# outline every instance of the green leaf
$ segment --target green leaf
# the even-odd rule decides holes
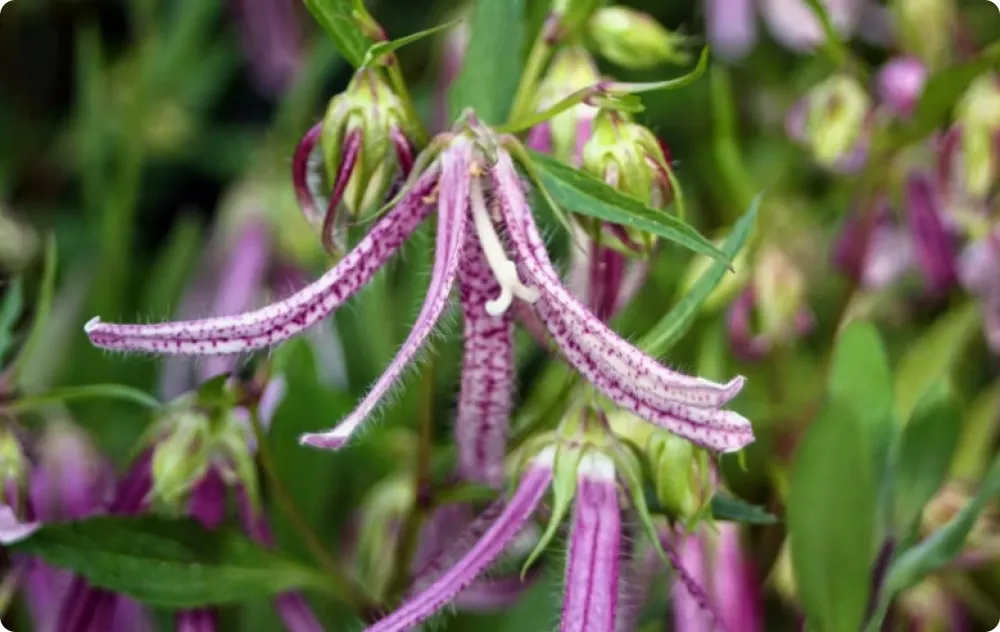
[[[23,286],[21,278],[17,278],[10,282],[6,290],[2,306],[0,306],[0,366],[5,355],[13,341],[13,331],[15,327],[23,309]]]
[[[37,347],[42,341],[51,312],[52,302],[55,290],[56,276],[58,266],[56,241],[51,235],[47,241],[44,262],[43,275],[38,297],[33,313],[33,322],[26,340],[10,368],[11,379],[17,382],[19,374]]]
[[[395,40],[376,43],[370,47],[365,55],[362,65],[367,67],[382,57],[395,51],[402,47],[419,40],[429,37],[459,24],[463,19],[458,19],[424,30],[411,34]]]
[[[947,476],[962,428],[962,410],[952,390],[944,381],[935,384],[919,401],[900,439],[894,465],[894,477],[893,510],[895,531],[899,538],[909,533],[915,521],[919,519],[924,506],[938,490]]]
[[[875,482],[879,483],[887,469],[891,447],[895,440],[897,429],[893,413],[893,379],[888,356],[878,330],[870,322],[854,320],[839,334],[833,356],[828,387],[830,396],[834,401],[852,407],[865,432],[869,435],[875,473]]]
[[[900,144],[907,144],[924,137],[947,122],[953,106],[962,94],[976,78],[985,73],[1000,67],[1000,44],[992,44],[973,60],[941,69],[928,78],[908,124],[902,130]]]
[[[355,18],[350,0],[304,0],[306,6],[320,25],[330,37],[337,49],[344,58],[355,67],[360,67],[363,63],[365,56],[371,45],[371,40],[362,32],[358,20]]]
[[[496,125],[504,122],[521,74],[522,52],[524,41],[524,0],[474,0],[470,29],[469,44],[460,73],[449,94],[451,118],[455,119],[467,108],[473,109],[481,121],[487,124]]]
[[[760,506],[753,505],[741,499],[720,492],[715,494],[711,500],[711,510],[713,519],[751,524],[773,524],[778,522],[778,518]]]
[[[648,232],[685,247],[695,252],[707,255],[729,264],[730,258],[699,232],[679,219],[661,210],[654,210],[636,199],[624,194],[601,181],[552,157],[532,151],[529,156],[545,188],[560,205],[571,211]]]
[[[715,262],[701,275],[696,283],[677,305],[648,332],[639,343],[639,347],[654,356],[661,356],[668,352],[684,335],[690,328],[694,322],[701,306],[726,274],[728,267],[724,261],[719,260]],[[729,236],[720,250],[729,260],[733,260],[742,248],[754,225],[763,195],[758,193],[747,211],[734,226]]]
[[[896,594],[917,584],[930,574],[942,568],[960,553],[967,537],[981,514],[1000,492],[1000,456],[996,456],[977,493],[968,504],[959,511],[951,521],[918,544],[906,550],[892,563],[880,596],[878,607],[866,630],[872,631],[879,630],[889,605]]]
[[[874,557],[874,541],[876,496],[867,436],[862,423],[852,408],[834,401],[828,404],[806,432],[794,456],[787,509],[787,517],[793,566],[800,598],[811,630],[819,632],[838,632],[860,629],[868,600],[870,572]]]
[[[949,376],[963,354],[965,347],[979,328],[980,314],[977,306],[973,301],[968,301],[942,316],[912,345],[897,367],[895,389],[896,412],[903,420],[909,417],[917,401],[935,382]]]
[[[45,525],[28,538],[9,547],[15,552],[35,556],[48,563],[80,574],[95,586],[124,594],[151,605],[172,608],[187,608],[213,604],[231,604],[307,586],[324,586],[324,580],[311,570],[259,547],[242,534],[231,530],[207,530],[191,518],[174,519],[153,515],[139,517],[99,516],[76,522]]]
[[[24,396],[3,407],[10,412],[22,412],[47,406],[52,404],[63,403],[76,400],[97,399],[112,399],[131,402],[149,408],[157,408],[162,404],[156,398],[141,390],[129,386],[116,384],[96,384],[91,385],[64,387],[56,388],[40,394]]]

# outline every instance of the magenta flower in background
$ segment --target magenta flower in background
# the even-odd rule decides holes
[[[891,112],[900,117],[908,117],[912,112],[923,91],[928,75],[928,70],[922,61],[913,57],[899,57],[888,62],[881,67],[876,77],[876,90],[880,100]]]
[[[940,296],[947,292],[956,282],[955,255],[952,235],[946,230],[941,205],[941,196],[930,177],[915,172],[908,177],[905,187],[905,201],[908,226],[913,243],[916,264],[924,280],[926,290],[932,296]]]
[[[764,629],[760,584],[751,563],[741,545],[738,524],[720,522],[715,525],[716,533],[706,526],[691,534],[678,534],[679,566],[683,570],[673,582],[673,595],[674,631],[679,632],[713,632],[717,629],[723,629],[727,632],[760,632]]]
[[[994,354],[1000,354],[1000,228],[994,227],[987,236],[970,243],[961,254],[958,263],[958,274],[960,282],[967,291],[978,297],[983,319],[984,332],[989,347]]]
[[[304,63],[304,44],[298,4],[292,0],[234,0],[232,7],[237,25],[244,54],[249,66],[251,76],[259,91],[268,98],[277,99],[292,85]]]

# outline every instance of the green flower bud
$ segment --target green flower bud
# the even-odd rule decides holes
[[[703,303],[701,309],[706,312],[712,312],[728,304],[745,285],[749,277],[749,255],[747,249],[743,247],[733,260],[734,273],[725,274],[721,280],[709,294]],[[683,296],[688,294],[704,273],[715,263],[715,259],[702,255],[693,258],[684,275],[680,286],[679,295]],[[716,246],[721,247],[726,239],[722,238],[713,240]]]
[[[597,49],[602,56],[620,66],[631,69],[647,69],[665,62],[684,64],[690,60],[690,56],[680,48],[685,38],[669,31],[661,25],[651,15],[622,6],[611,6],[598,9],[589,22],[589,33],[596,45]]]
[[[357,541],[353,547],[355,571],[360,582],[372,596],[384,596],[389,588],[395,571],[395,558],[401,524],[413,506],[414,500],[412,479],[407,472],[381,481],[369,491],[360,508],[357,526]]]
[[[15,505],[22,500],[27,479],[28,463],[20,442],[12,430],[4,424],[0,429],[0,504],[9,505]]]
[[[714,477],[708,463],[708,458],[704,451],[682,438],[667,432],[655,431],[650,436],[646,445],[646,452],[651,464],[656,495],[661,505],[673,515],[687,521],[695,521],[702,516],[710,501],[715,488]]]
[[[855,150],[862,136],[871,106],[871,101],[864,87],[856,79],[844,74],[838,74],[829,78],[813,88],[808,97],[806,128],[807,142],[817,161],[823,166],[834,167],[849,156]]]
[[[793,337],[796,330],[796,320],[805,303],[806,293],[805,280],[799,268],[779,249],[769,245],[759,252],[753,275],[753,283],[757,307],[757,314],[760,333],[774,340],[782,339],[787,335]]]
[[[973,82],[962,97],[956,107],[956,121],[961,131],[959,157],[961,164],[960,172],[967,193],[974,198],[980,199],[986,196],[995,182],[998,168],[995,142],[997,133],[1000,132],[1000,88],[996,76],[989,74],[980,77]]]
[[[176,508],[182,505],[193,487],[207,473],[210,457],[211,430],[209,420],[205,415],[189,410],[175,410],[161,423],[165,430],[165,436],[155,445],[152,458],[153,492],[154,499],[171,508]]]
[[[595,10],[601,2],[600,0],[554,0],[551,10],[547,34],[550,41],[556,41],[584,26]]]
[[[613,187],[653,208],[661,209],[671,204],[673,191],[668,161],[658,140],[648,128],[630,121],[621,113],[609,110],[602,110],[595,119],[592,136],[583,149],[582,169]],[[655,242],[654,236],[629,227],[622,227],[621,245],[626,249],[646,253],[651,249]]]
[[[543,111],[577,91],[597,84],[601,78],[595,63],[585,49],[579,46],[565,46],[554,55],[548,72],[539,89],[537,111]],[[559,114],[540,126],[540,133],[549,133],[550,147],[536,146],[538,150],[549,149],[553,155],[568,164],[579,165],[583,148],[590,138],[594,119],[598,111],[595,107],[585,104],[581,104]]]
[[[412,164],[412,148],[408,139],[412,137],[413,122],[409,118],[403,102],[375,69],[361,69],[356,73],[345,91],[331,99],[325,116],[320,142],[329,185],[334,194],[331,206],[335,206],[341,200],[352,215],[359,215],[380,206],[398,169],[407,174]]]

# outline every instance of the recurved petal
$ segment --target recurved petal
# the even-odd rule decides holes
[[[541,297],[535,304],[536,311],[569,363],[601,391],[619,405],[652,422],[708,448],[723,451],[736,451],[754,440],[748,420],[732,411],[716,410],[737,395],[742,387],[743,377],[738,377],[723,385],[668,369],[620,337],[593,315],[562,286],[552,265],[517,180],[517,175],[509,156],[502,153],[493,173],[509,236],[520,264],[530,281],[540,289]]]
[[[459,470],[464,478],[497,487],[503,484],[506,450],[514,376],[513,314],[511,309],[495,316],[487,313],[486,304],[501,294],[501,288],[487,262],[477,236],[469,230],[465,245],[465,258],[460,275],[459,285],[464,325],[463,353],[461,383],[455,423],[455,433],[459,456]]]
[[[232,354],[266,347],[295,336],[324,318],[365,285],[399,248],[432,209],[425,198],[434,190],[438,177],[436,171],[432,170],[422,176],[412,191],[400,204],[377,223],[369,234],[331,270],[315,282],[288,298],[260,309],[235,316],[149,325],[128,325],[104,323],[97,317],[86,324],[85,331],[96,346],[110,349],[161,354],[206,355]]]
[[[442,154],[435,261],[427,296],[414,325],[396,356],[355,410],[337,426],[329,431],[303,435],[300,443],[326,449],[336,449],[342,446],[356,429],[367,419],[400,378],[403,372],[427,340],[448,303],[450,294],[455,281],[461,256],[468,211],[472,143],[459,140]]]
[[[413,628],[442,608],[473,582],[476,577],[497,558],[522,529],[528,521],[548,489],[552,476],[550,454],[544,464],[538,460],[523,478],[515,493],[503,507],[496,520],[470,550],[452,566],[425,589],[408,600],[397,610],[368,628],[366,632],[401,632]]]

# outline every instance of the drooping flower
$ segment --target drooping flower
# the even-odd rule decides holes
[[[921,272],[927,290],[931,295],[940,296],[953,286],[956,280],[955,260],[956,256],[951,236],[946,228],[941,207],[941,197],[930,177],[919,173],[912,173],[908,178],[905,187],[907,220],[914,250],[916,264]]]
[[[271,0],[252,2],[248,0],[235,0],[232,7],[235,14],[242,48],[250,68],[252,78],[260,91],[267,97],[275,98],[281,95],[293,82],[304,62],[304,45],[297,4],[289,0]]]
[[[512,324],[504,318],[515,298],[530,304],[567,361],[596,388],[619,406],[707,448],[726,452],[740,449],[754,439],[748,420],[722,407],[742,389],[743,377],[721,384],[671,371],[637,349],[594,317],[561,283],[534,220],[512,157],[502,145],[513,140],[496,138],[470,118],[444,142],[440,152],[394,208],[376,223],[370,233],[328,273],[291,297],[258,310],[236,316],[153,325],[117,325],[94,319],[84,327],[94,344],[106,348],[167,354],[232,354],[263,348],[297,335],[327,316],[369,281],[437,205],[437,243],[427,298],[412,330],[393,361],[348,418],[329,431],[304,435],[302,443],[331,450],[341,447],[372,414],[425,343],[445,309],[456,280],[470,288],[472,271],[478,284],[494,282],[492,298],[482,301],[482,308],[472,307],[470,290],[465,291],[465,310],[482,324],[470,323],[466,332],[466,365],[475,367],[483,349],[494,350],[488,367],[497,383],[486,399],[470,385],[459,393],[459,407],[478,412],[475,416],[459,415],[458,425],[475,424],[474,431],[459,430],[461,460],[486,481],[499,466],[495,460],[506,452],[500,443],[506,435],[507,415],[489,415],[504,427],[482,422],[481,411],[495,411],[508,404],[497,398],[511,388],[505,354],[495,352],[508,344]],[[498,235],[498,225],[506,229],[507,244]],[[480,300],[492,289],[479,284]]]
[[[856,79],[845,74],[836,74],[826,79],[812,88],[809,93],[790,108],[785,118],[785,129],[789,138],[807,148],[818,164],[837,173],[852,173],[858,171],[867,161],[870,141],[871,103],[867,91]]]

